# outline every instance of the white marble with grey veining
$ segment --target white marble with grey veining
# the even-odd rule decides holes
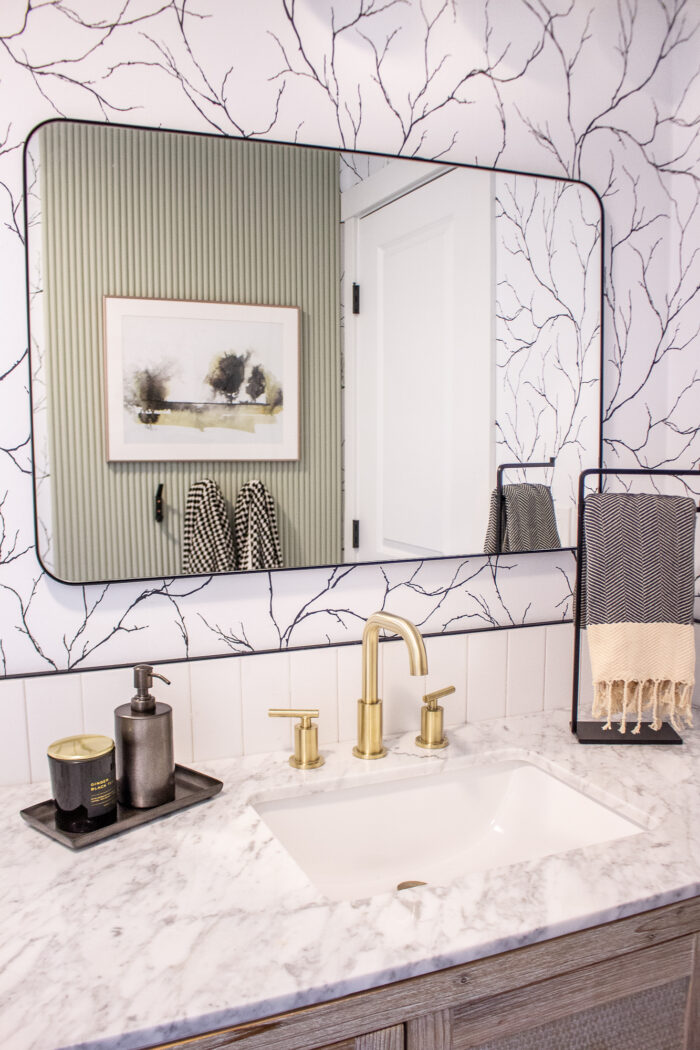
[[[484,956],[694,896],[700,892],[700,737],[688,730],[684,747],[582,747],[570,736],[563,712],[465,726],[451,733],[451,748],[440,754],[420,753],[410,733],[394,741],[386,761],[365,764],[351,757],[348,742],[325,749],[325,767],[302,775],[288,767],[284,753],[213,762],[205,769],[224,780],[224,791],[211,801],[75,854],[25,825],[17,811],[48,796],[45,784],[2,791],[0,925],[0,1045],[17,1050],[53,1050],[70,1047],[128,1050],[297,1007]],[[331,903],[322,898],[257,817],[248,800],[292,788],[322,790],[336,783],[382,779],[414,769],[483,761],[485,754],[512,750],[533,754],[574,785],[584,779],[588,791],[645,824],[646,830],[623,840],[465,877],[449,885],[386,894],[361,901]]]

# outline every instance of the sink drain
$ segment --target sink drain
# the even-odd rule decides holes
[[[425,881],[418,880],[404,880],[406,881],[399,882],[396,887],[397,891],[428,885]]]

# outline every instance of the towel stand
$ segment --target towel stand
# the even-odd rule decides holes
[[[571,730],[581,744],[683,744],[682,737],[665,721],[658,731],[651,730],[649,723],[643,723],[639,734],[626,733],[622,734],[613,730],[604,730],[601,722],[579,722],[578,717],[578,703],[580,668],[581,626],[581,583],[584,539],[583,532],[584,497],[586,480],[591,474],[599,477],[611,475],[640,476],[661,476],[674,477],[693,476],[700,477],[700,470],[685,470],[629,468],[589,468],[580,473],[579,479],[577,517],[577,546],[574,621],[573,679]]]
[[[526,462],[504,463],[500,464],[497,469],[497,479],[496,483],[497,501],[498,512],[496,526],[496,553],[502,553],[502,520],[503,494],[503,488],[502,475],[505,470],[516,469],[541,468],[553,467],[556,461],[554,456],[547,462]]]

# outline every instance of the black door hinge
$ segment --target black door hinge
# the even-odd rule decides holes
[[[352,545],[353,549],[358,549],[360,544],[360,524],[359,520],[355,519],[352,523]]]
[[[353,283],[352,288],[352,313],[356,315],[360,314],[360,287],[358,283]]]

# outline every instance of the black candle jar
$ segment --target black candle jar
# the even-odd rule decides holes
[[[117,818],[117,805],[114,742],[107,736],[85,734],[56,740],[48,749],[48,756],[52,788],[56,806],[56,825],[59,829],[70,832],[86,832],[111,824]]]

